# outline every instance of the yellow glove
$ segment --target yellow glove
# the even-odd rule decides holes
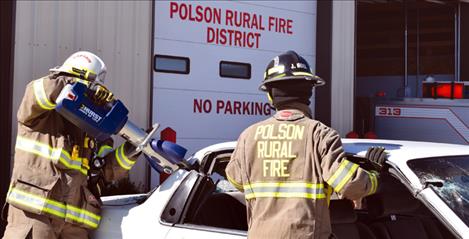
[[[113,93],[108,90],[105,86],[99,83],[95,82],[93,82],[94,83],[91,83],[89,89],[90,87],[91,92],[93,92],[92,98],[95,103],[99,105],[103,105],[110,102],[114,99]]]

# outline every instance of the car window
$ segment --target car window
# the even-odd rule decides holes
[[[225,169],[230,159],[231,154],[226,154],[219,157],[217,157],[213,163],[213,165],[208,173],[210,177],[216,186],[215,192],[219,193],[228,192],[235,192],[239,191],[228,181],[225,171]]]
[[[216,172],[215,172],[210,175],[210,176],[216,186],[216,192],[220,193],[227,192],[234,192],[238,191],[228,180],[226,177],[227,176],[223,176]]]
[[[456,157],[446,157],[412,160],[408,162],[409,167],[414,171],[421,181],[422,184],[432,188],[453,211],[468,225],[469,225],[469,156],[458,156]]]

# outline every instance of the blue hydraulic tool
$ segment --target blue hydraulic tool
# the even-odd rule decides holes
[[[104,105],[96,105],[88,96],[90,93],[87,85],[77,82],[73,84],[66,85],[57,98],[55,110],[65,118],[92,136],[99,140],[104,140],[113,135],[119,135],[136,147],[135,152],[131,153],[135,155],[141,152],[145,155],[147,159],[151,159],[150,165],[159,172],[171,173],[179,167],[186,168],[191,168],[183,158],[187,150],[179,145],[166,141],[152,139],[160,124],[155,124],[149,134],[128,120],[128,110],[120,100],[116,100]]]

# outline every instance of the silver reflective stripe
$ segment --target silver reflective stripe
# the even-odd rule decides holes
[[[321,199],[326,197],[324,190],[324,185],[319,183],[317,184],[312,183],[292,182],[265,182],[261,183],[256,183],[243,185],[243,187],[246,199],[259,198],[264,197],[287,198],[300,198],[317,199]]]
[[[96,228],[98,225],[100,221],[100,217],[85,210],[72,207],[67,205],[67,209],[66,218],[68,218],[78,222],[84,223],[91,227]]]
[[[62,154],[61,149],[53,149],[51,148],[47,145],[36,142],[35,141],[24,138],[18,136],[17,138],[16,145],[16,149],[19,149],[26,152],[32,153],[39,156],[50,159],[56,164],[59,160]]]
[[[24,194],[22,194],[15,189],[14,189],[9,193],[8,198],[9,200],[13,200],[19,202],[24,202],[25,205],[30,205],[34,208],[40,210],[41,210],[45,207],[46,201],[45,203],[45,199],[37,198],[31,198]]]
[[[106,145],[103,146],[102,145],[98,151],[97,156],[100,157],[104,157],[114,149],[110,146]]]
[[[11,203],[16,203],[26,207],[32,208],[37,210],[43,212],[54,215],[61,218],[68,218],[79,223],[85,224],[93,228],[97,228],[99,224],[101,217],[91,212],[70,205],[66,205],[62,203],[53,200],[49,200],[36,195],[24,192],[15,188],[11,188],[11,189],[6,199]]]
[[[245,194],[254,193],[263,193],[267,192],[282,193],[299,193],[318,194],[324,194],[324,189],[322,188],[294,188],[274,187],[264,187],[262,188],[246,188],[245,190]]]
[[[24,206],[28,207],[33,208],[42,212],[45,212],[59,217],[64,218],[66,213],[65,206],[63,204],[42,198],[38,196],[27,193],[17,189],[13,188],[7,198],[11,202],[15,202]]]
[[[54,109],[56,105],[49,100],[45,92],[44,86],[43,83],[43,78],[36,80],[33,83],[33,88],[36,100],[40,107],[46,110],[50,110]]]
[[[340,164],[339,168],[337,170],[331,177],[327,182],[329,185],[333,187],[335,191],[339,192],[343,187],[351,178],[358,168],[359,165],[344,159]]]
[[[368,175],[371,183],[370,190],[368,194],[369,195],[374,194],[376,191],[378,187],[378,182],[377,173],[375,172],[368,172]]]
[[[117,148],[115,152],[115,156],[117,161],[120,166],[126,170],[130,170],[131,168],[135,163],[135,161],[133,161],[129,160],[125,154],[124,149],[124,144],[123,144]]]
[[[53,148],[46,144],[41,143],[33,140],[28,139],[18,136],[16,143],[16,148],[23,151],[34,154],[41,157],[49,159],[56,163],[60,161],[64,166],[68,168],[77,170],[81,172],[87,176],[87,170],[82,168],[81,165],[82,165],[81,161],[72,160],[68,152],[67,152],[61,148]]]

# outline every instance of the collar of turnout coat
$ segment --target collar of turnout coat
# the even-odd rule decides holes
[[[274,116],[275,119],[285,121],[292,121],[300,119],[306,116],[306,117],[311,118],[312,113],[311,112],[310,108],[306,105],[302,104],[294,104],[296,105],[291,105],[288,107],[284,109],[277,111],[277,112]]]

